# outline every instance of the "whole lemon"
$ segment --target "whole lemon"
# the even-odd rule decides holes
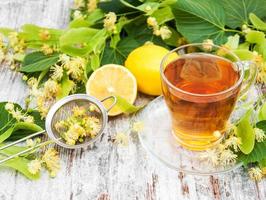
[[[125,62],[125,66],[131,71],[136,78],[138,87],[138,91],[150,95],[159,95],[163,92],[161,91],[160,70],[160,64],[163,58],[163,57],[170,51],[165,48],[157,45],[151,44],[146,44],[142,46],[135,49],[130,53]]]

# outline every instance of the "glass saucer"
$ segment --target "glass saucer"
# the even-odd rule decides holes
[[[199,151],[191,151],[185,149],[177,143],[171,131],[171,121],[169,112],[162,96],[159,96],[151,102],[141,111],[136,115],[136,120],[144,122],[144,128],[139,134],[140,141],[143,147],[153,156],[166,166],[175,170],[189,174],[200,175],[211,175],[224,173],[229,172],[238,168],[242,165],[241,161],[233,165],[224,167],[222,166],[214,166],[210,163],[206,161],[201,160],[199,156],[203,153]],[[246,98],[239,100],[234,111],[233,112],[230,120],[233,124],[237,122],[245,112],[245,108],[248,106],[254,106],[254,103],[258,100],[261,93],[260,89],[253,86],[246,95]]]

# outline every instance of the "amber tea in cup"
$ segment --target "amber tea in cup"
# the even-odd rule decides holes
[[[205,50],[199,43],[178,48],[165,57],[161,65],[162,86],[163,94],[171,115],[172,123],[172,130],[177,142],[187,149],[194,150],[204,150],[218,143],[227,128],[228,120],[233,110],[240,92],[243,76],[243,69],[233,61],[239,60],[235,55],[229,55],[229,51],[225,56],[220,56],[218,46],[214,46],[212,50],[218,50],[212,52],[209,48]],[[191,46],[195,47],[191,51]]]

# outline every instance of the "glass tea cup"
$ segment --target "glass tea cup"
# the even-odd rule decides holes
[[[215,45],[200,43],[181,46],[171,51],[162,59],[160,72],[161,78],[163,95],[171,116],[172,124],[172,132],[177,142],[185,148],[190,150],[194,150],[198,151],[207,149],[219,143],[228,129],[228,121],[230,116],[239,97],[247,92],[249,88],[254,82],[256,76],[257,70],[255,63],[251,62],[240,62],[240,59],[232,52],[226,48]]]

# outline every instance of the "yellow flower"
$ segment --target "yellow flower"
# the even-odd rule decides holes
[[[10,112],[14,111],[14,104],[9,102],[7,104],[6,102],[5,109],[6,110]]]
[[[142,131],[144,127],[144,123],[140,121],[133,123],[133,125],[132,130],[136,132],[138,132]]]
[[[262,171],[259,167],[254,167],[250,168],[248,172],[249,176],[252,180],[260,181],[261,180],[263,176]]]
[[[89,134],[92,138],[94,137],[98,134],[101,128],[100,120],[98,118],[94,117],[88,117],[86,118],[85,119],[85,125],[86,131],[87,129]]]
[[[56,131],[60,132],[65,130],[67,128],[68,124],[66,121],[62,120],[60,121],[59,121],[55,123],[55,127]]]
[[[39,36],[41,40],[45,41],[50,39],[51,38],[51,34],[50,34],[49,30],[45,29],[43,29],[39,31]]]
[[[219,163],[219,154],[215,149],[212,149],[208,150],[204,151],[206,152],[201,153],[200,158],[201,160],[205,160],[215,166],[217,166]]]
[[[104,29],[105,27],[107,31],[115,33],[116,29],[115,22],[116,24],[117,18],[117,17],[115,13],[113,12],[109,12],[109,13],[105,15],[104,24]]]
[[[73,14],[73,18],[76,19],[82,19],[83,17],[82,13],[80,12],[82,11],[76,10],[75,10]]]
[[[30,116],[25,116],[23,117],[23,121],[29,123],[34,123],[34,117],[29,115]]]
[[[46,167],[49,172],[51,177],[55,177],[60,168],[59,154],[58,153],[55,149],[51,148],[47,150],[42,157],[42,161],[45,163]]]
[[[35,77],[32,77],[28,79],[27,84],[30,88],[31,88],[37,85],[38,81]]]
[[[64,71],[62,66],[56,65],[55,63],[55,65],[51,67],[51,70],[53,73],[51,77],[53,79],[59,81],[62,79]]]
[[[258,142],[261,142],[265,140],[266,138],[266,136],[263,130],[258,128],[254,128],[255,133],[255,137]]]
[[[18,122],[19,121],[23,119],[23,115],[21,111],[17,108],[16,109],[10,112],[10,113],[14,119],[15,118]]]
[[[238,151],[238,147],[241,143],[240,137],[239,139],[238,137],[231,135],[233,136],[230,136],[227,140],[226,138],[225,144],[225,148],[230,147],[232,147],[236,153]]]
[[[163,40],[168,39],[171,37],[172,33],[168,27],[166,26],[162,26],[159,31],[160,31],[160,35]]]
[[[59,61],[62,62],[63,66],[64,65],[70,61],[70,57],[68,55],[64,54],[60,54],[59,57]]]
[[[68,131],[66,133],[65,131],[64,137],[65,135],[66,144],[73,145],[77,142],[80,137],[82,137],[86,136],[86,132],[84,128],[77,123],[74,124],[70,126]]]
[[[97,7],[97,0],[89,0],[87,5],[88,9],[88,12],[93,12]]]
[[[28,171],[32,174],[36,174],[40,172],[41,168],[41,164],[42,164],[40,160],[36,159],[31,161],[28,163]]]
[[[222,165],[223,166],[227,166],[235,163],[236,161],[237,155],[232,152],[231,150],[227,149],[226,149],[222,151],[220,155],[220,162]]]
[[[44,92],[45,96],[49,97],[54,95],[57,94],[58,90],[59,92],[59,84],[55,81],[51,79],[47,80],[44,84]]]
[[[158,25],[157,21],[155,17],[149,17],[148,16],[147,21],[148,26],[154,29],[157,28],[157,30],[159,26]]]
[[[67,74],[71,76],[71,78],[72,78],[78,81],[82,81],[84,78],[85,69],[86,63],[85,59],[84,59],[80,57],[74,57],[67,61],[66,59],[65,62],[63,64],[64,68],[67,70]]]
[[[43,46],[41,48],[42,52],[46,55],[52,54],[54,52],[53,48],[52,48],[48,45],[47,44],[43,44]]]
[[[221,132],[217,130],[213,132],[213,136],[217,138],[220,138],[221,136]]]
[[[84,107],[80,106],[74,106],[72,109],[73,116],[76,117],[81,117],[85,115],[86,113],[86,109]]]
[[[208,51],[212,50],[212,46],[214,45],[213,40],[209,39],[207,39],[203,41],[203,45],[202,45],[204,49]]]
[[[10,32],[8,36],[9,40],[10,47],[11,46],[14,50],[16,52],[23,52],[26,46],[25,47],[25,43],[23,39],[19,39],[19,36],[17,32]]]
[[[128,135],[122,132],[120,132],[116,134],[114,140],[117,145],[126,146],[128,146],[129,140],[129,139]]]
[[[74,0],[74,9],[78,9],[82,7],[84,7],[85,3],[84,5],[84,0]]]

